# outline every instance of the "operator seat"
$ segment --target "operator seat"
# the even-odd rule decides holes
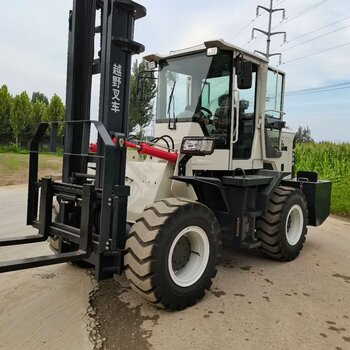
[[[218,99],[218,107],[215,112],[215,116],[217,119],[216,123],[216,128],[219,129],[226,131],[230,123],[230,116],[231,112],[230,105],[230,98],[229,94],[222,94]]]
[[[231,102],[229,94],[222,94],[218,99],[218,107],[215,112],[215,119],[216,117],[215,126],[215,134],[222,136],[217,139],[217,147],[220,148],[226,149],[230,143],[230,134],[231,112]]]
[[[245,100],[239,100],[239,137],[237,142],[234,146],[233,153],[233,157],[237,159],[249,159],[251,155],[252,145],[254,135],[255,113],[246,113],[249,107],[249,101]]]

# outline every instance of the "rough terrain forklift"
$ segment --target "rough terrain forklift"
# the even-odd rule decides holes
[[[128,0],[74,0],[74,6],[69,18],[69,40],[65,131],[62,181],[53,181],[49,176],[38,180],[38,155],[43,137],[50,129],[52,151],[56,147],[58,123],[41,123],[31,143],[27,223],[38,229],[38,235],[0,240],[0,247],[48,240],[57,253],[53,255],[0,263],[0,273],[65,262],[88,263],[94,266],[97,280],[102,280],[124,272],[132,288],[147,300],[170,309],[183,309],[196,303],[210,286],[215,275],[223,237],[246,249],[257,249],[270,258],[282,261],[290,261],[297,257],[304,244],[308,225],[318,226],[328,217],[330,209],[331,182],[317,180],[317,174],[306,171],[293,175],[293,142],[295,134],[285,127],[283,104],[285,74],[269,66],[265,59],[220,40],[210,41],[196,47],[163,55],[156,54],[147,56],[148,70],[139,76],[140,96],[148,78],[157,78],[157,107],[154,139],[150,141],[137,140],[127,135],[129,87],[132,54],[142,52],[143,46],[133,41],[134,22],[146,14],[144,7]],[[101,75],[99,121],[90,120],[91,86],[93,73]],[[100,50],[94,49],[95,34],[102,36]],[[101,11],[101,25],[96,27],[96,13]],[[97,135],[97,143],[91,145],[94,131]],[[136,151],[144,157],[135,157]]]

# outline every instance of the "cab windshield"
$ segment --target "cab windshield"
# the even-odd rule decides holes
[[[167,122],[171,119],[177,122],[195,122],[199,123],[205,136],[213,136],[218,140],[217,144],[219,148],[227,148],[231,117],[231,69],[232,65],[231,60],[232,54],[221,50],[216,56],[209,57],[203,52],[186,56],[164,60],[159,63],[160,68],[159,75],[157,113],[157,122]]]

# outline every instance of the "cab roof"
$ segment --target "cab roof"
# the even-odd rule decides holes
[[[268,60],[264,57],[257,55],[232,44],[228,43],[222,39],[207,41],[202,44],[181,50],[173,51],[166,55],[158,54],[157,53],[146,56],[143,58],[147,61],[154,61],[158,62],[161,60],[169,58],[173,58],[186,55],[186,54],[204,51],[209,48],[216,47],[223,50],[232,51],[237,51],[242,53],[247,58],[251,58],[255,60],[258,60],[262,62],[268,63]]]

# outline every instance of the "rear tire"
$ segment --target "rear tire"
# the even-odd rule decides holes
[[[306,199],[302,192],[297,189],[288,187],[280,186],[275,190],[270,199],[268,206],[266,215],[257,219],[256,228],[256,236],[261,242],[260,250],[265,255],[275,260],[290,261],[296,258],[302,249],[306,238],[308,214]]]
[[[203,204],[178,198],[169,198],[156,202],[148,207],[132,227],[126,243],[126,254],[124,260],[126,276],[134,290],[148,301],[159,304],[166,308],[174,310],[180,310],[193,305],[204,296],[205,290],[210,288],[213,278],[216,274],[216,264],[221,246],[220,231],[219,223],[211,210]]]

